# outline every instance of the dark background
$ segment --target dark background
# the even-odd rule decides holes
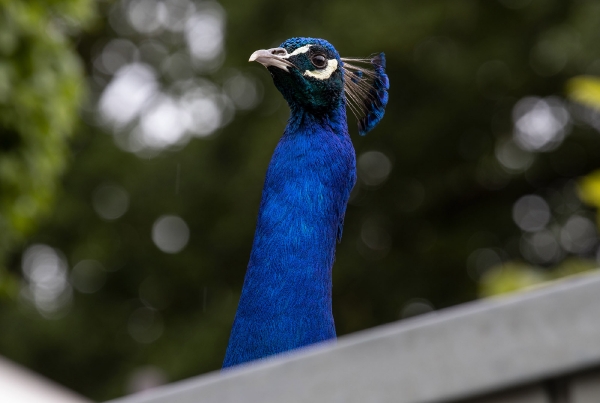
[[[172,0],[115,1],[57,0],[0,5],[0,258],[0,353],[92,399],[102,400],[220,368],[247,265],[266,166],[288,118],[288,108],[262,65],[246,63],[253,50],[274,47],[291,36],[323,37],[332,43],[343,57],[385,52],[391,85],[389,105],[382,123],[365,137],[358,137],[354,117],[348,121],[358,157],[359,180],[352,195],[334,269],[334,314],[339,335],[594,268],[598,243],[594,205],[600,204],[600,105],[600,4],[593,0],[316,1],[234,0],[212,1]]]

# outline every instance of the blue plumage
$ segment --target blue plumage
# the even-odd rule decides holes
[[[293,38],[284,42],[280,48],[257,51],[250,58],[265,65],[273,77],[274,82],[290,106],[291,114],[287,127],[274,152],[266,176],[251,256],[223,367],[227,367],[330,339],[336,336],[331,303],[332,278],[331,273],[334,260],[336,239],[340,239],[347,202],[355,180],[355,153],[349,136],[346,119],[346,98],[344,92],[347,86],[342,60],[333,46],[323,39]],[[387,100],[387,77],[384,72],[385,61],[378,63],[380,82],[375,81],[374,90],[378,94],[385,87],[386,99],[378,103],[376,108],[368,111],[380,119]],[[375,119],[370,119],[370,128],[376,124]]]

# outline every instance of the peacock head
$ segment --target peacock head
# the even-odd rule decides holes
[[[249,61],[256,61],[264,65],[272,76],[275,84],[293,110],[298,108],[316,115],[325,115],[345,105],[354,113],[358,120],[359,134],[364,135],[369,131],[382,119],[388,99],[389,80],[385,72],[385,57],[383,53],[365,59],[353,58],[341,58],[335,48],[328,42],[322,39],[298,37],[286,40],[277,48],[256,51],[250,57]]]

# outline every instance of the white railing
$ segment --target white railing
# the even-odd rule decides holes
[[[0,403],[92,403],[90,401],[43,377],[23,367],[4,358],[0,357]]]
[[[110,403],[231,403],[235,402],[290,403],[310,402],[327,403],[407,403],[452,402],[473,398],[470,402],[519,403],[600,403],[600,372],[593,372],[594,368],[600,368],[600,275],[594,273],[560,281],[548,286],[499,298],[476,301],[342,337],[336,343],[326,343],[221,373],[215,372],[116,400]]]

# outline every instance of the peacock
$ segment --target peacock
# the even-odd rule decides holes
[[[342,58],[330,43],[322,39],[298,37],[286,40],[277,48],[255,51],[248,60],[258,62],[266,67],[290,108],[290,118],[270,162],[266,175],[251,254],[223,365],[224,368],[273,355],[336,337],[332,308],[332,267],[334,262],[336,241],[341,240],[347,202],[356,180],[356,157],[347,127],[346,106],[357,116],[359,134],[364,135],[376,126],[383,116],[388,100],[389,81],[385,71],[385,54],[381,53],[368,58]]]

